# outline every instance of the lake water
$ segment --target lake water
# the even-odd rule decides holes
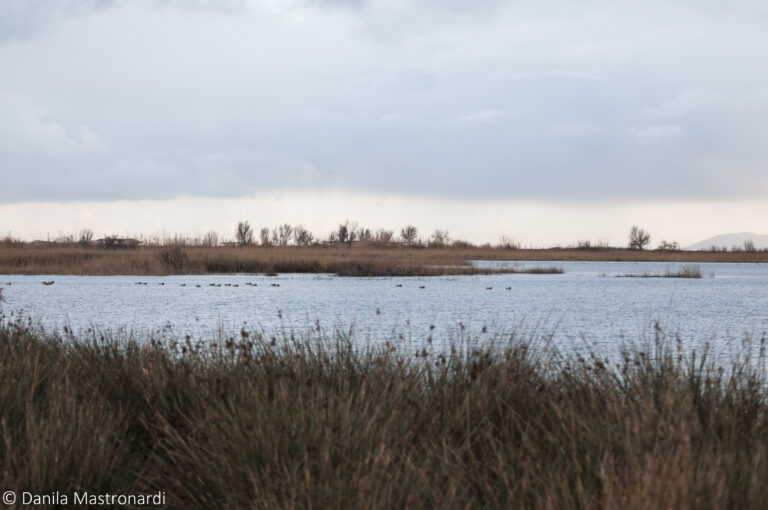
[[[420,345],[431,336],[438,342],[468,332],[473,336],[514,331],[552,335],[559,346],[609,345],[651,338],[655,321],[671,336],[677,335],[688,345],[711,342],[722,349],[740,345],[746,335],[757,341],[768,332],[768,264],[700,264],[704,279],[658,278],[625,278],[618,275],[676,271],[682,264],[667,263],[567,262],[476,262],[480,266],[560,267],[565,274],[520,274],[415,278],[354,278],[312,274],[254,275],[114,276],[0,276],[6,302],[0,306],[6,316],[29,315],[49,329],[69,326],[77,332],[93,327],[104,330],[150,332],[199,338],[218,330],[239,333],[241,329],[302,332],[319,325],[327,331],[354,329],[357,338]],[[51,279],[54,285],[41,285]]]

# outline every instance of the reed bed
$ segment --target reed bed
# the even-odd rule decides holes
[[[687,264],[676,270],[669,269],[662,273],[630,273],[619,276],[633,278],[702,278],[703,274],[699,265],[691,264]]]
[[[685,265],[676,271],[668,270],[665,273],[664,277],[685,278],[702,278],[702,272],[700,266],[696,265],[689,264]]]
[[[21,243],[0,243],[0,274],[60,274],[105,275],[125,274],[142,275],[227,273],[332,273],[349,276],[420,276],[514,272],[514,269],[495,270],[474,268],[470,265],[471,260],[613,261],[716,262],[768,262],[768,252],[680,252],[613,249],[560,249],[538,250],[478,247],[411,248],[400,245],[381,245],[374,243],[337,244],[308,247],[289,246],[281,247],[214,247],[150,246],[127,249],[109,249],[71,244],[32,245]]]
[[[394,344],[359,348],[355,339],[339,332],[223,335],[198,345],[183,339],[177,344],[144,338],[44,333],[30,323],[5,320],[0,327],[0,487],[13,490],[108,493],[166,492],[167,508],[345,508],[543,508],[765,508],[768,503],[768,406],[763,345],[734,358],[732,364],[715,363],[706,351],[686,353],[660,335],[649,349],[629,348],[612,362],[594,354],[572,359],[558,355],[539,341],[499,333],[483,344],[470,336],[454,339],[453,348],[432,352],[428,346],[416,357]]]

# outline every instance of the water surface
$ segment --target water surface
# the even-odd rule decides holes
[[[739,345],[746,335],[757,340],[768,332],[768,264],[699,264],[705,277],[700,279],[658,278],[624,278],[619,275],[677,271],[680,263],[495,261],[475,263],[487,267],[561,267],[565,274],[517,274],[439,277],[355,278],[313,274],[253,275],[111,276],[0,276],[6,300],[2,309],[6,315],[30,314],[48,328],[72,327],[76,332],[92,328],[141,332],[167,332],[199,338],[217,329],[238,333],[240,329],[301,332],[318,325],[330,331],[336,328],[355,331],[357,337],[377,341],[387,339],[408,344],[421,344],[432,335],[437,341],[456,336],[460,330],[481,336],[484,328],[491,333],[518,331],[548,333],[563,347],[586,344],[614,345],[626,340],[638,340],[652,335],[654,322],[660,323],[664,330],[690,344],[710,341],[723,347]],[[56,283],[46,286],[41,283],[50,279]]]

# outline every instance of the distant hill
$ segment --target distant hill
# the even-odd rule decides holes
[[[713,246],[720,248],[724,247],[729,249],[734,246],[743,248],[745,241],[750,240],[754,243],[756,249],[768,249],[768,235],[763,235],[747,232],[741,233],[731,233],[718,235],[698,242],[685,248],[687,250],[707,250]]]

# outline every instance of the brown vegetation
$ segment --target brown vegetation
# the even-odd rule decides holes
[[[571,261],[649,261],[672,262],[768,262],[768,251],[728,252],[723,251],[699,252],[605,248],[528,249],[474,246],[461,242],[448,246],[424,248],[407,247],[400,244],[365,242],[327,244],[310,246],[142,246],[132,249],[109,249],[92,245],[45,243],[0,243],[0,274],[83,274],[98,275],[121,274],[151,275],[156,274],[253,273],[282,273],[293,272],[332,273],[351,276],[425,276],[447,274],[471,274],[516,271],[511,269],[497,271],[472,268],[469,262],[473,260]],[[550,268],[529,270],[529,272],[553,272]]]
[[[663,273],[649,273],[631,274],[619,275],[624,277],[645,278],[702,278],[703,275],[700,266],[692,264],[688,264],[675,271],[669,269]]]
[[[524,273],[562,273],[561,269],[549,267],[519,269],[511,268],[498,270],[474,268],[468,262],[474,258],[486,258],[496,250],[409,248],[397,245],[381,246],[374,243],[357,243],[307,247],[292,246],[194,247],[170,246],[152,246],[133,249],[108,249],[75,245],[56,245],[32,246],[23,244],[0,246],[0,274],[80,274],[87,275],[132,274],[136,275],[230,273],[330,273],[346,276],[426,276],[452,274]]]
[[[417,357],[390,344],[359,350],[348,336],[311,333],[299,340],[285,333],[277,338],[244,332],[237,338],[218,338],[202,346],[159,344],[151,339],[115,340],[93,334],[89,338],[53,337],[22,324],[0,325],[0,403],[3,439],[0,443],[0,487],[40,493],[82,491],[109,493],[166,492],[168,508],[430,508],[461,509],[484,508],[764,508],[768,503],[768,403],[763,358],[744,356],[723,372],[704,355],[686,355],[661,339],[649,350],[629,350],[615,364],[596,356],[570,362],[520,338],[496,336],[496,344],[474,349],[477,339],[463,338],[444,354],[423,350]]]

